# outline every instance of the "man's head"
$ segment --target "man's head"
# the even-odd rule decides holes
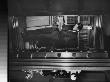
[[[79,23],[78,22],[78,27],[79,31],[83,28],[83,24]]]

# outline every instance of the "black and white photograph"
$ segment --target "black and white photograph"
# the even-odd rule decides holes
[[[1,38],[0,45],[0,81],[3,82],[110,82],[110,0],[6,0],[0,2],[0,40]]]

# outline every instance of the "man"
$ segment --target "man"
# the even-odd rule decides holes
[[[74,30],[80,31],[83,27],[84,26],[80,23],[79,23],[75,25],[73,29]]]

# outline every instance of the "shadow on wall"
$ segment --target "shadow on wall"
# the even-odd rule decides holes
[[[104,33],[106,36],[110,36],[110,15],[104,15],[103,18],[103,25]]]
[[[103,18],[103,25],[104,35],[104,39],[105,49],[109,50],[110,48],[110,15],[104,15]]]

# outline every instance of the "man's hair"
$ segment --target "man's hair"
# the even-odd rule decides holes
[[[78,27],[79,31],[83,28],[83,24],[79,23],[78,22]]]

